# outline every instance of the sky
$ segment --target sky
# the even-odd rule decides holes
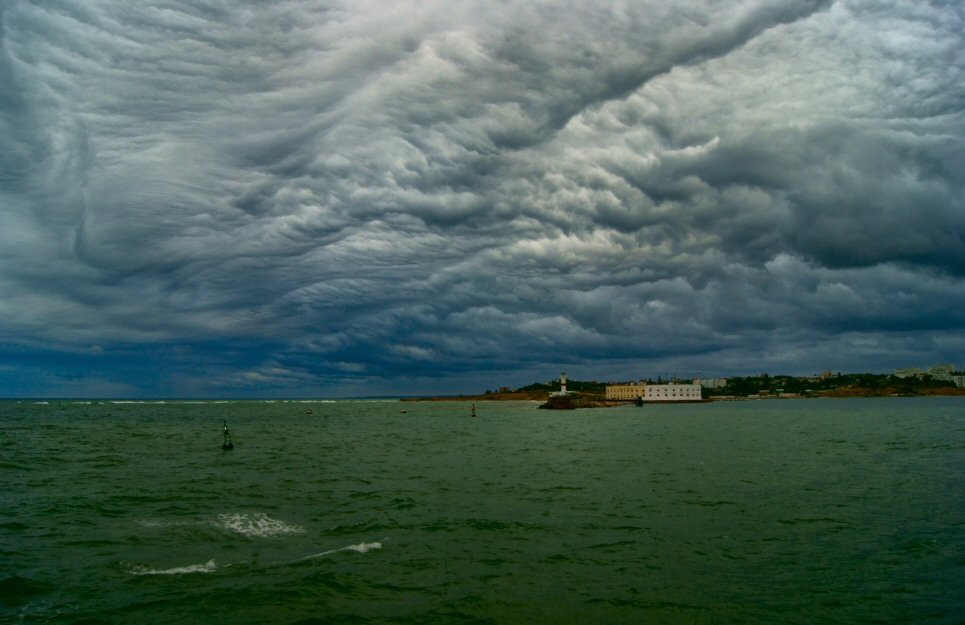
[[[500,0],[275,0],[5,0],[0,3],[0,397],[313,397],[472,393],[548,380],[565,368],[571,379],[619,381],[651,377],[874,372],[965,360],[965,6],[960,0]]]

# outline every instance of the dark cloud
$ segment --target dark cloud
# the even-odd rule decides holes
[[[0,371],[0,390],[13,394],[29,375],[37,394],[112,388],[123,394],[297,394],[459,390],[465,384],[527,383],[568,362],[592,377],[629,378],[673,369],[678,373],[875,368],[959,360],[965,299],[965,174],[963,9],[956,3],[760,0],[587,3],[245,3],[34,3],[19,0],[0,7],[0,287],[0,339],[13,366]]]

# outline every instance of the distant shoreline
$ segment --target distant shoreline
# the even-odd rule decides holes
[[[495,393],[479,395],[430,396],[420,397],[411,397],[399,398],[403,402],[424,402],[447,401],[546,401],[548,394],[544,392],[542,393]]]
[[[704,398],[705,402],[728,401],[748,401],[794,399],[851,398],[904,398],[946,396],[965,396],[965,388],[949,387],[924,388],[915,394],[902,394],[890,389],[844,388],[805,394],[764,395],[754,396],[717,396],[711,395]],[[522,401],[545,402],[550,396],[545,392],[509,392],[507,393],[491,393],[476,395],[433,396],[400,398],[400,402],[428,402],[461,401],[481,402],[492,401]],[[585,395],[586,398],[593,401],[596,407],[606,407],[633,404],[633,400],[607,400],[600,396]]]

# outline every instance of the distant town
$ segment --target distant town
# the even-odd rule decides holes
[[[518,388],[500,387],[479,395],[439,398],[434,399],[510,400],[560,400],[567,397],[572,399],[564,404],[580,407],[636,402],[714,401],[822,397],[908,397],[930,395],[965,395],[965,370],[952,364],[938,364],[925,368],[912,367],[897,369],[888,374],[826,372],[808,376],[772,375],[767,373],[751,376],[677,378],[673,376],[621,381],[581,381],[566,378],[565,372],[558,378]]]

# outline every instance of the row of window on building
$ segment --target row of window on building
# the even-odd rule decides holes
[[[687,384],[658,384],[632,383],[630,384],[608,385],[605,391],[606,400],[627,401],[633,401],[640,399],[647,401],[693,401],[702,399],[701,383]]]

